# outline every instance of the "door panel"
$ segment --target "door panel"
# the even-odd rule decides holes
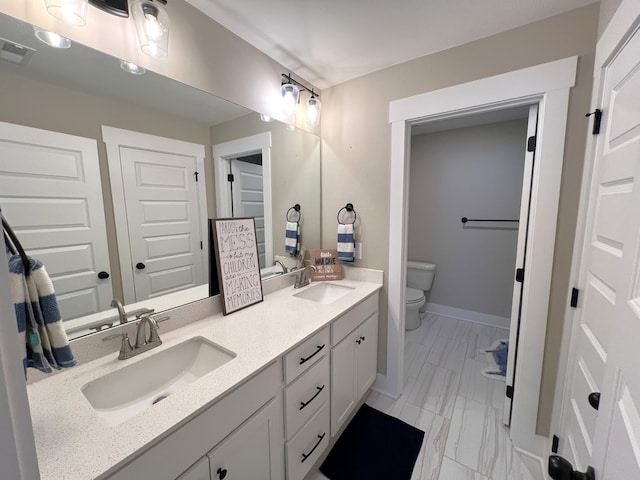
[[[640,282],[640,104],[640,35],[636,32],[630,39],[600,72],[602,87],[603,132],[596,142],[592,181],[587,212],[585,241],[580,267],[580,282],[584,290],[584,302],[577,312],[568,371],[570,384],[565,393],[563,419],[563,436],[567,441],[561,441],[561,454],[571,460],[575,469],[585,471],[588,465],[592,465],[599,480],[640,478],[640,369],[640,350],[637,345],[640,334],[640,309],[637,301]],[[588,403],[588,394],[594,391],[601,391],[600,408],[596,412]]]
[[[127,147],[120,147],[120,157],[127,210],[127,216],[136,299],[138,301],[195,286],[205,282],[201,238],[200,211],[195,174],[197,170],[195,157]],[[142,269],[136,267],[140,263],[145,265]]]
[[[110,270],[96,140],[0,122],[0,207],[28,254],[40,259],[45,265],[54,285],[62,318],[68,320],[100,311],[108,308],[112,297],[111,279],[98,279],[97,272]]]

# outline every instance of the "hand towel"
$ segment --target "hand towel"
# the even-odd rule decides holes
[[[10,287],[15,310],[18,328],[24,347],[23,364],[26,372],[27,367],[35,368],[46,373],[51,373],[51,367],[58,369],[76,366],[76,361],[71,351],[61,317],[52,283],[43,264],[37,259],[29,258],[31,269],[29,276],[25,275],[23,260],[19,255],[14,255],[9,258]]]
[[[299,222],[293,222],[287,221],[286,225],[285,246],[285,251],[290,255],[294,257],[297,256],[300,250],[300,229]]]
[[[337,245],[338,257],[341,262],[353,263],[355,259],[355,243],[354,224],[348,224],[338,223],[337,240]]]

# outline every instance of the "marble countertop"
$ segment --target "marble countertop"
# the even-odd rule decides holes
[[[351,280],[342,280],[338,283],[355,289],[332,303],[324,305],[292,296],[300,291],[289,287],[265,296],[263,302],[226,316],[218,314],[166,333],[160,332],[163,342],[161,346],[128,360],[120,361],[114,353],[29,385],[28,392],[41,478],[47,480],[106,478],[133,454],[142,450],[209,405],[284,354],[293,347],[381,288],[381,284]],[[201,336],[237,354],[234,359],[118,426],[109,426],[93,409],[81,391],[82,387],[89,382],[196,336]]]

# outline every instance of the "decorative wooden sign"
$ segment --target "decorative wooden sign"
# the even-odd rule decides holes
[[[310,265],[314,266],[316,270],[310,274],[311,281],[342,280],[342,267],[336,249],[309,249],[310,257]]]
[[[213,231],[214,249],[217,262],[217,271],[222,300],[223,314],[225,315],[262,301],[263,297],[254,218],[228,218],[224,219],[212,219]]]

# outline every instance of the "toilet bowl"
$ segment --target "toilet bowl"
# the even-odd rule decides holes
[[[405,330],[411,330],[419,328],[421,323],[420,316],[420,310],[426,303],[426,298],[424,292],[429,291],[431,288],[435,273],[436,264],[425,262],[407,261],[407,276],[405,292]]]

